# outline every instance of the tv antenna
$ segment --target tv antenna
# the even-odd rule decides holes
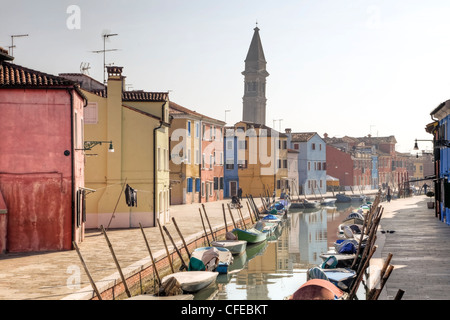
[[[86,62],[82,62],[80,65],[80,69],[81,73],[88,75],[89,75],[90,64]]]
[[[26,37],[30,35],[27,34],[21,34],[17,35],[11,35],[11,46],[7,47],[11,49],[11,51],[10,55],[13,56],[14,56],[13,50],[15,46],[14,43],[14,38],[19,37]]]
[[[106,52],[116,51],[119,49],[106,49],[106,40],[109,40],[109,37],[116,36],[119,34],[114,34],[105,32],[102,34],[103,40],[103,50],[101,50],[91,51],[94,53],[103,53],[103,83],[106,84],[106,60],[105,62],[106,56]]]

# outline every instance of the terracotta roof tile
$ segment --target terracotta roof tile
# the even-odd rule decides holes
[[[21,87],[25,86],[36,87],[59,86],[72,86],[76,84],[71,81],[61,77],[48,74],[3,61],[0,65],[0,87]]]

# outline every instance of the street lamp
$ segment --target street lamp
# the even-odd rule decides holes
[[[415,139],[415,142],[413,150],[419,150],[419,149],[417,141],[423,141],[432,142],[434,141],[434,148],[440,148],[445,147],[449,148],[450,146],[450,141],[448,140],[444,140],[440,139],[436,140],[422,140]]]
[[[112,142],[113,141],[84,141],[84,148],[82,149],[75,149],[77,150],[81,150],[86,151],[91,150],[94,146],[99,145],[100,145],[103,143],[109,143],[108,153],[109,152],[114,153],[114,148]]]

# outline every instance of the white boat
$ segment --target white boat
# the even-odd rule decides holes
[[[163,285],[169,278],[174,277],[180,284],[183,291],[189,293],[194,293],[212,284],[216,279],[219,273],[218,272],[204,271],[187,271],[183,272],[177,272],[166,276],[160,281]]]
[[[216,247],[220,247],[228,249],[232,254],[233,255],[239,255],[246,251],[247,241],[243,240],[217,240],[219,241],[215,241],[211,242],[211,246]]]
[[[194,250],[191,254],[189,265],[189,270],[191,271],[203,270],[216,271],[220,273],[227,273],[229,267],[233,262],[233,257],[231,251],[224,247],[213,247],[201,247]]]

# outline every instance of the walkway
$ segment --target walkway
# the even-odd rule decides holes
[[[402,300],[447,300],[450,289],[450,251],[448,245],[448,239],[450,239],[450,227],[436,218],[434,209],[427,209],[428,198],[424,196],[416,196],[411,198],[393,200],[389,203],[381,202],[384,210],[377,238],[378,249],[376,255],[386,259],[389,253],[393,254],[391,262],[394,268],[379,299],[384,300],[393,300],[399,289],[405,290]],[[388,234],[387,230],[395,232]]]

